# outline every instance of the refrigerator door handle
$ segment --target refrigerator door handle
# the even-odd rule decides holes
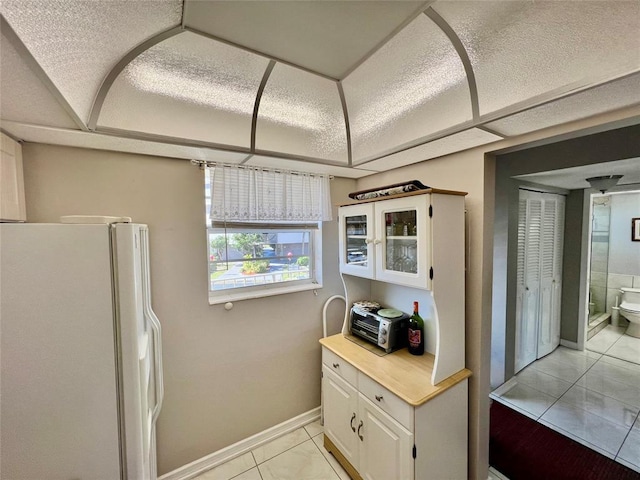
[[[154,383],[156,392],[156,404],[152,412],[152,423],[155,423],[159,415],[162,405],[164,397],[163,371],[162,354],[162,336],[161,323],[153,311],[150,300],[151,296],[150,285],[150,265],[148,235],[148,230],[144,228],[140,230],[141,250],[144,271],[142,272],[144,293],[143,311],[150,324],[153,331],[154,355],[154,360],[155,366],[154,371],[155,379]]]
[[[163,374],[162,355],[162,344],[161,325],[158,319],[152,310],[148,307],[148,318],[152,327],[154,336],[154,346],[155,366],[154,371],[155,377],[156,399],[156,404],[153,410],[152,417],[152,422],[155,423],[159,415],[164,396]]]

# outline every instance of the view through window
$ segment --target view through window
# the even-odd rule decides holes
[[[223,226],[216,222],[214,227],[210,219],[211,189],[209,175],[205,175],[206,217],[207,227],[209,293],[214,296],[225,294],[234,289],[242,289],[248,292],[278,287],[317,283],[317,253],[316,248],[321,230],[321,222],[306,224],[278,223],[268,222],[247,224],[229,223]]]

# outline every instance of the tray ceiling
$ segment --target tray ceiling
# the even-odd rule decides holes
[[[3,130],[30,142],[59,130],[60,143],[103,146],[112,138],[115,150],[129,148],[138,141],[138,150],[156,153],[161,145],[174,145],[166,153],[189,158],[216,156],[236,163],[285,165],[305,171],[334,170],[338,175],[358,177],[640,103],[640,1],[578,1],[340,1],[324,2],[145,0],[3,0],[0,6],[2,37],[1,117]]]

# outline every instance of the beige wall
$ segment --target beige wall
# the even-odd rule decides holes
[[[24,144],[25,185],[28,222],[55,222],[63,214],[100,214],[132,217],[134,221],[150,226],[152,290],[153,306],[163,325],[165,382],[165,401],[158,425],[158,452],[159,474],[165,473],[314,408],[320,405],[320,347],[317,340],[322,336],[321,318],[324,301],[333,294],[344,294],[337,263],[337,221],[325,223],[323,240],[324,258],[324,286],[315,297],[312,291],[238,302],[231,311],[225,311],[222,305],[210,306],[207,299],[207,258],[204,217],[203,172],[186,161],[146,156],[31,144]],[[333,179],[332,186],[333,203],[346,200],[346,194],[354,189],[354,180]],[[332,319],[339,315],[340,302],[334,302],[329,312]]]

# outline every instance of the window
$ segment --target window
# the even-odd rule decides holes
[[[268,171],[238,166],[219,165],[208,169],[205,175],[205,186],[207,227],[209,299],[211,304],[318,288],[322,287],[321,246],[322,219],[330,218],[330,199],[325,197],[328,192],[328,177],[319,177],[308,183],[310,175]]]

